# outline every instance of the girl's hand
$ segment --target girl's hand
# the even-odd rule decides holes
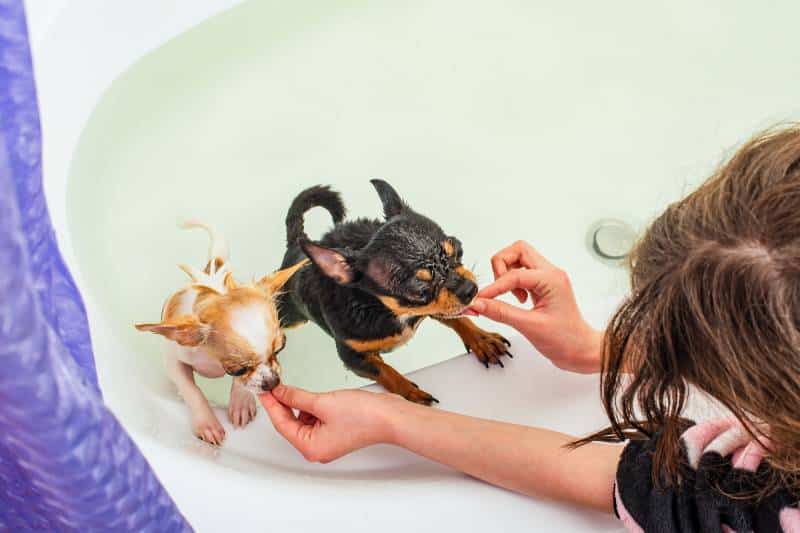
[[[616,469],[622,447],[593,443],[572,451],[567,445],[575,438],[548,430],[469,417],[409,402],[396,395],[374,393],[358,390],[347,390],[318,394],[282,385],[259,396],[275,428],[310,461],[325,463],[376,442],[393,444],[493,484],[533,496],[575,503],[612,513],[613,490]],[[300,411],[299,417],[293,414],[292,406]]]
[[[387,415],[392,412],[393,403],[405,401],[393,395],[356,390],[345,390],[319,394],[313,393],[297,388],[280,385],[271,391],[260,395],[260,400],[276,430],[310,462],[328,463],[351,452],[370,445],[391,440],[391,429]],[[296,417],[292,407],[300,412]]]
[[[576,372],[586,373],[599,372],[601,368],[603,333],[593,329],[583,318],[578,308],[568,275],[550,263],[530,245],[521,240],[497,253],[492,259],[495,282],[480,291],[476,300],[470,308],[472,312],[509,325],[521,332],[538,350],[560,368]],[[511,291],[522,304],[530,297],[534,307],[527,309],[514,306],[494,299],[498,295]]]

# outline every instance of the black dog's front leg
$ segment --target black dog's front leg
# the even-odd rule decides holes
[[[359,353],[343,343],[337,342],[337,349],[340,357],[347,367],[359,376],[374,380],[388,391],[399,395],[410,401],[426,405],[430,405],[438,400],[426,392],[420,389],[417,385],[410,381],[392,367],[384,362],[381,356],[377,353]]]
[[[496,333],[488,332],[480,328],[467,318],[463,318],[448,319],[436,318],[437,321],[452,329],[458,334],[467,350],[472,352],[481,363],[487,368],[492,364],[496,364],[502,367],[504,366],[501,360],[502,355],[514,356],[507,350],[510,345],[508,340]]]

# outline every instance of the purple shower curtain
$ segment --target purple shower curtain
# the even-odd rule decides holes
[[[41,138],[34,80],[22,0],[0,0],[0,531],[186,531],[191,530],[141,454],[112,413],[104,406],[96,375],[87,320],[81,297],[59,252],[42,189]]]

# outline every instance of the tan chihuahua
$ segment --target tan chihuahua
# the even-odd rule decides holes
[[[255,393],[271,390],[280,382],[280,366],[276,357],[285,345],[285,336],[280,329],[275,297],[292,275],[307,264],[307,259],[248,285],[239,285],[227,267],[228,249],[226,243],[207,225],[194,221],[183,224],[184,228],[204,228],[211,240],[208,263],[203,272],[185,265],[178,266],[191,278],[191,283],[171,296],[164,304],[160,323],[135,325],[138,330],[160,334],[169,340],[165,356],[167,372],[190,409],[193,432],[198,438],[218,446],[225,439],[225,431],[213,412],[205,396],[195,383],[194,372],[209,378],[218,378],[226,374],[233,376],[228,409],[229,420],[235,427],[245,427],[256,414]]]

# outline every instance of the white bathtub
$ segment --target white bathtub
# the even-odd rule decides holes
[[[137,62],[164,44],[210,19],[220,27],[254,13],[287,32],[273,35],[275,84],[290,78],[298,90],[273,93],[257,109],[291,110],[307,121],[308,81],[286,70],[289,64],[317,70],[323,85],[339,71],[337,53],[354,53],[373,67],[352,89],[370,102],[363,116],[352,100],[338,100],[320,112],[341,113],[356,126],[343,130],[341,143],[322,153],[312,137],[307,159],[320,165],[296,167],[297,183],[281,183],[280,190],[293,191],[320,180],[342,187],[356,214],[378,213],[366,179],[378,175],[389,177],[410,200],[459,235],[483,280],[489,279],[488,255],[517,237],[530,240],[572,274],[578,297],[590,320],[601,326],[627,287],[623,270],[595,260],[585,246],[585,231],[596,219],[620,217],[638,229],[667,203],[707,175],[728,148],[757,128],[796,117],[800,64],[792,54],[792,22],[800,12],[789,3],[766,14],[745,6],[731,11],[725,2],[671,4],[649,13],[636,1],[610,7],[576,1],[541,7],[522,2],[477,10],[452,2],[392,4],[243,2],[228,0],[138,0],[134,2],[30,0],[28,7],[43,126],[45,186],[53,221],[64,254],[83,293],[89,313],[99,376],[106,400],[131,433],[190,522],[200,531],[258,529],[408,530],[593,531],[619,529],[610,518],[520,496],[487,485],[397,449],[375,446],[328,465],[309,465],[272,430],[262,412],[246,430],[232,431],[221,451],[192,440],[185,411],[149,355],[129,337],[125,301],[109,305],[108,257],[87,258],[87,251],[115,234],[103,233],[112,196],[86,197],[93,187],[85,158],[106,149],[118,155],[128,138],[97,136],[114,116],[114,99],[137,82]],[[505,369],[487,371],[440,334],[424,332],[392,360],[404,371],[420,368],[413,378],[443,400],[442,408],[469,414],[543,426],[578,435],[599,427],[604,420],[597,401],[596,378],[559,373],[517,337],[514,348],[517,356]],[[232,216],[206,195],[190,206],[220,218],[247,274],[273,269],[279,260],[283,196],[260,212],[245,193],[243,214]],[[375,73],[422,65],[402,90],[422,89],[393,107]],[[291,381],[309,386],[351,382],[342,369],[330,373],[330,382],[313,375],[317,358],[303,364],[284,361]],[[175,276],[167,249],[142,263],[144,280]],[[130,181],[117,163],[96,179],[100,192]],[[245,245],[257,222],[260,231],[275,232],[261,256]],[[165,226],[177,249],[202,251],[206,245],[179,234]],[[246,72],[228,79],[220,94],[248,90]],[[119,235],[134,249],[144,243],[131,228]],[[397,140],[381,144],[382,123],[397,130]],[[263,122],[264,130],[290,126],[291,117]],[[336,357],[316,343],[313,357]],[[363,154],[354,154],[348,140],[364,144]],[[169,216],[153,211],[152,216],[162,227]],[[267,169],[288,177],[292,166]],[[89,236],[96,209],[97,238]],[[748,30],[753,27],[771,28],[764,36]],[[280,146],[295,149],[290,134]],[[304,346],[300,337],[289,337],[292,346]],[[257,39],[251,18],[247,36]],[[152,301],[152,313],[157,314],[161,301]],[[124,213],[125,202],[112,207]]]

